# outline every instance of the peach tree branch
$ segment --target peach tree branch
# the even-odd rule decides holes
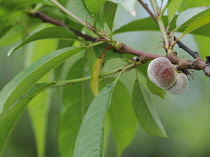
[[[177,40],[177,42],[176,42],[179,47],[180,48],[184,50],[185,51],[195,59],[198,58],[200,58],[199,53],[195,51],[192,50],[183,43],[182,42],[176,39],[178,38],[174,37],[174,41],[175,41]],[[147,12],[153,19],[157,24],[157,18],[152,12],[148,6],[149,5],[142,0],[138,0],[138,1]]]
[[[203,70],[205,74],[209,77],[210,77],[210,70],[207,70],[210,68],[205,68],[210,66],[210,65],[200,58],[196,58],[195,60],[187,60],[180,58],[177,57],[175,53],[173,53],[171,54],[166,56],[172,63],[177,65],[178,68],[183,69],[188,69]],[[161,57],[161,55],[145,52],[138,50],[132,48],[123,43],[113,42],[114,43],[106,42],[108,43],[104,43],[108,46],[112,46],[117,52],[131,54],[137,56],[139,56],[142,63],[144,63],[150,60],[152,60],[156,58]],[[59,26],[65,27],[67,28],[75,34],[80,37],[88,41],[97,42],[102,40],[99,38],[95,38],[88,35],[82,33],[78,31],[71,28],[65,24],[60,21],[54,19],[41,12],[36,12],[34,13],[29,13],[29,15],[35,18],[41,19],[42,21],[46,22]]]

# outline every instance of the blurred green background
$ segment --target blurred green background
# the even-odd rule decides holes
[[[178,96],[166,95],[165,100],[153,95],[152,100],[155,105],[166,131],[168,135],[168,138],[153,137],[147,134],[139,127],[133,141],[123,153],[123,157],[195,157],[210,157],[210,80],[200,71],[193,71],[195,77],[190,80],[189,87],[185,93]],[[20,119],[11,136],[6,147],[3,157],[36,157],[36,151],[34,137],[27,110]],[[117,41],[125,43],[133,48],[148,52],[164,55],[164,50],[163,52],[160,33],[156,32],[132,32],[115,35],[114,37]],[[19,72],[25,67],[25,57],[27,52],[23,49],[21,49],[8,59],[7,52],[13,45],[12,41],[11,44],[6,46],[0,47],[0,89],[7,83]],[[60,108],[60,106],[56,91],[52,89],[53,95],[51,102],[51,106],[48,123],[47,141],[46,152],[46,157],[59,157],[59,153],[57,143],[57,125]],[[198,36],[195,38],[191,35],[188,35],[181,40],[190,48],[203,54],[210,55],[210,39],[206,37]],[[138,3],[136,6],[137,13],[137,17],[133,17],[121,7],[118,8],[118,12],[115,21],[115,28],[118,28],[122,25],[136,19],[148,16]],[[123,75],[122,80],[130,91],[132,91],[134,76],[133,72],[130,72]],[[106,157],[116,157],[116,152],[111,134],[110,134],[108,146],[106,152]],[[113,59],[105,64],[105,69],[113,69],[122,66],[123,62],[118,59]],[[178,52],[178,56],[187,59],[192,59],[183,51],[177,47],[174,49]],[[207,44],[204,50],[196,44],[195,39],[199,41]],[[15,38],[12,35],[11,38]],[[0,42],[4,42],[1,39]],[[46,40],[42,42],[48,42]]]

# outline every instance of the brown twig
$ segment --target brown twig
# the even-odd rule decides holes
[[[182,70],[186,69],[203,70],[204,70],[206,66],[206,62],[200,58],[196,58],[195,60],[187,60],[180,58],[178,58],[175,54],[171,53],[171,55],[166,56],[173,64],[177,65],[178,68]],[[117,51],[122,53],[126,53],[135,55],[141,57],[141,60],[148,61],[148,60],[152,60],[159,57],[163,57],[163,56],[151,53],[144,52],[137,50],[131,48],[124,44],[121,44]]]
[[[148,4],[144,3],[143,0],[138,0],[139,2],[142,6],[154,20],[156,23],[157,21],[157,17],[153,14],[151,10],[149,9]]]
[[[200,58],[199,53],[195,51],[192,50],[183,43],[180,41],[176,39],[178,38],[174,37],[174,41],[176,41],[176,42],[179,47],[180,48],[184,50],[194,58],[194,59],[199,58]]]
[[[45,22],[51,23],[58,26],[62,26],[67,28],[73,32],[74,34],[83,38],[88,41],[96,42],[97,39],[82,33],[78,31],[71,28],[65,24],[58,20],[56,20],[48,16],[42,12],[36,11],[38,12],[32,13],[34,14],[30,13],[31,16],[41,19],[44,23]]]
[[[153,54],[154,53],[149,53],[141,51],[131,48],[126,45],[122,43],[121,43],[120,47],[117,49],[117,51],[122,53],[126,53],[138,56],[142,58],[144,58],[144,60],[152,60],[156,58],[161,57],[161,55]]]

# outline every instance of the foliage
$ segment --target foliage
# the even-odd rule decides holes
[[[146,71],[149,61],[162,55],[150,53],[132,49],[127,45],[115,40],[115,35],[137,31],[161,32],[162,46],[166,57],[173,63],[176,70],[192,77],[190,69],[203,70],[206,76],[210,76],[209,67],[210,61],[203,58],[209,55],[205,46],[208,42],[200,42],[205,37],[209,42],[210,33],[210,5],[209,0],[203,0],[202,4],[195,1],[177,0],[160,1],[152,0],[147,4],[141,0],[137,1],[121,0],[36,0],[0,0],[0,7],[0,47],[10,59],[23,53],[26,57],[25,68],[4,85],[0,93],[0,154],[3,154],[4,148],[18,120],[27,107],[35,137],[38,157],[44,157],[46,153],[47,133],[47,120],[52,101],[56,97],[60,102],[61,109],[57,123],[58,133],[58,146],[61,157],[101,157],[106,156],[106,150],[109,144],[108,139],[111,131],[118,156],[122,156],[125,149],[134,139],[137,123],[148,134],[153,136],[168,137],[155,107],[155,103],[152,99],[157,96],[164,100],[167,96],[166,91],[158,87],[149,80]],[[121,6],[133,16],[138,13],[134,6],[141,4],[150,15],[150,17],[136,19],[116,28],[116,17]],[[195,39],[200,49],[200,54],[191,50],[179,41],[187,34],[197,35]],[[176,44],[192,56],[191,60],[180,58],[173,52]],[[110,64],[113,60],[122,63],[116,70]],[[134,72],[130,78],[125,81],[124,77],[129,76],[129,71]],[[53,96],[52,91],[57,92]]]

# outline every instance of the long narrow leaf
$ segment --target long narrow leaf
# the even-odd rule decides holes
[[[180,13],[176,21],[176,28],[177,26],[176,30],[184,29],[191,23],[195,20],[201,17],[207,13],[210,12],[210,9],[205,8],[201,7],[196,7],[198,8],[191,8],[182,12],[183,13]]]
[[[114,31],[114,34],[125,33],[125,32],[140,31],[159,31],[159,29],[157,25],[151,17],[147,18],[136,20],[124,25],[118,29]],[[189,33],[194,34],[195,34],[207,36],[210,36],[210,31],[208,31],[210,26],[210,24],[206,24],[208,25],[202,26],[202,27],[191,32]],[[172,30],[176,28],[176,24],[175,21],[177,20],[173,20],[170,26],[171,31]],[[185,29],[183,28],[178,28],[177,32],[184,32]],[[164,22],[167,21],[167,17],[164,16],[163,18]],[[176,18],[177,18],[177,16],[173,17]],[[167,23],[166,24],[167,26]]]
[[[181,10],[181,12],[187,9],[197,7],[210,6],[210,1],[208,0],[199,0],[201,1],[197,0],[189,0],[191,1],[187,0],[188,1],[184,0],[182,3],[182,4],[179,9],[180,12]]]
[[[18,100],[15,104],[16,107],[3,119],[0,119],[0,154],[2,154],[4,147],[5,146],[8,139],[17,121],[21,115],[24,110],[25,110],[26,106],[31,98],[38,94],[39,93],[47,88],[48,88],[53,84],[51,83],[46,84],[44,83],[39,83],[41,84],[36,84],[27,92]]]
[[[51,93],[49,90],[46,90],[36,96],[31,100],[27,106],[28,106],[28,112],[33,130],[36,144],[37,154],[38,157],[44,157],[45,155],[45,151],[47,126],[48,116],[50,103],[50,99]],[[57,40],[53,39],[50,40],[38,41],[31,43],[28,49],[27,48],[26,59],[26,64],[27,62],[26,68],[30,66],[31,64],[39,59],[44,56],[56,50],[57,42]],[[45,75],[41,78],[40,78],[38,82],[51,82],[52,74],[53,70]]]
[[[141,127],[149,134],[154,136],[167,137],[166,133],[159,118],[154,106],[152,103],[148,93],[147,92],[141,85],[138,80],[136,80],[134,85],[132,101],[134,110],[136,114],[136,116]]]
[[[82,122],[79,132],[76,142],[74,152],[74,157],[89,157],[93,156],[96,157],[100,157],[100,156],[102,152],[101,150],[102,148],[101,143],[102,145],[103,129],[103,122],[107,111],[111,102],[111,99],[114,87],[115,87],[115,83],[111,83],[113,84],[109,84],[104,88],[102,89],[92,102]]]
[[[74,148],[76,139],[78,134],[82,119],[81,111],[81,107],[80,104],[75,103],[74,105],[64,107],[60,116],[59,125],[59,133],[58,135],[59,149],[61,153],[61,157],[73,157]]]
[[[57,38],[62,39],[73,40],[75,36],[71,31],[64,27],[62,27],[56,26],[58,27],[54,27],[46,28],[35,33],[30,36],[17,46],[13,48],[8,52],[8,56],[9,56],[19,48],[25,45],[26,44],[37,40],[44,39]]]
[[[58,50],[50,54],[43,57],[30,66],[28,69],[26,69],[20,73],[11,81],[3,88],[0,94],[0,107],[1,119],[8,111],[12,110],[13,106],[12,106],[14,102],[15,102],[31,87],[45,74],[49,71],[57,66],[69,57],[73,55],[84,48],[80,47],[69,47],[71,48],[66,48]]]
[[[106,0],[84,0],[87,8],[93,15],[96,15],[98,13],[99,9],[101,6]]]
[[[134,111],[133,112],[132,104],[129,92],[128,91],[124,84],[122,82],[118,81],[118,82],[113,93],[112,101],[108,112],[109,119],[111,126],[112,133],[117,149],[118,156],[120,157],[124,149],[129,145],[133,138],[136,132],[136,125],[137,123]]]
[[[80,82],[82,83],[71,84],[73,85],[64,87],[63,94],[63,102],[64,106],[60,116],[58,131],[58,141],[61,157],[73,157],[73,153],[76,140],[82,120],[83,117],[86,111],[87,105],[88,104],[89,106],[90,100],[88,100],[93,98],[93,96],[89,96],[88,94],[92,94],[90,87],[90,83],[88,82]],[[82,58],[77,61],[74,64],[69,71],[67,78],[68,79],[80,78],[85,76],[85,68],[87,63],[87,59],[86,58]]]
[[[202,26],[207,24],[210,23],[210,12],[209,12],[205,14],[199,18],[195,20],[191,23],[189,24],[187,28],[186,28],[184,32],[181,36],[183,36]]]
[[[32,4],[42,3],[47,4],[51,4],[46,0],[18,0],[20,1],[12,0],[7,1],[9,0],[2,0],[1,3],[5,5],[11,5],[20,6]]]
[[[169,0],[168,4],[169,2],[168,7],[168,19],[169,23],[171,23],[173,19],[175,14],[180,6],[183,0]]]
[[[109,2],[107,1],[104,7],[104,16],[108,26],[109,26],[110,30],[112,31],[114,21],[115,15],[117,8],[118,5],[115,3]]]

